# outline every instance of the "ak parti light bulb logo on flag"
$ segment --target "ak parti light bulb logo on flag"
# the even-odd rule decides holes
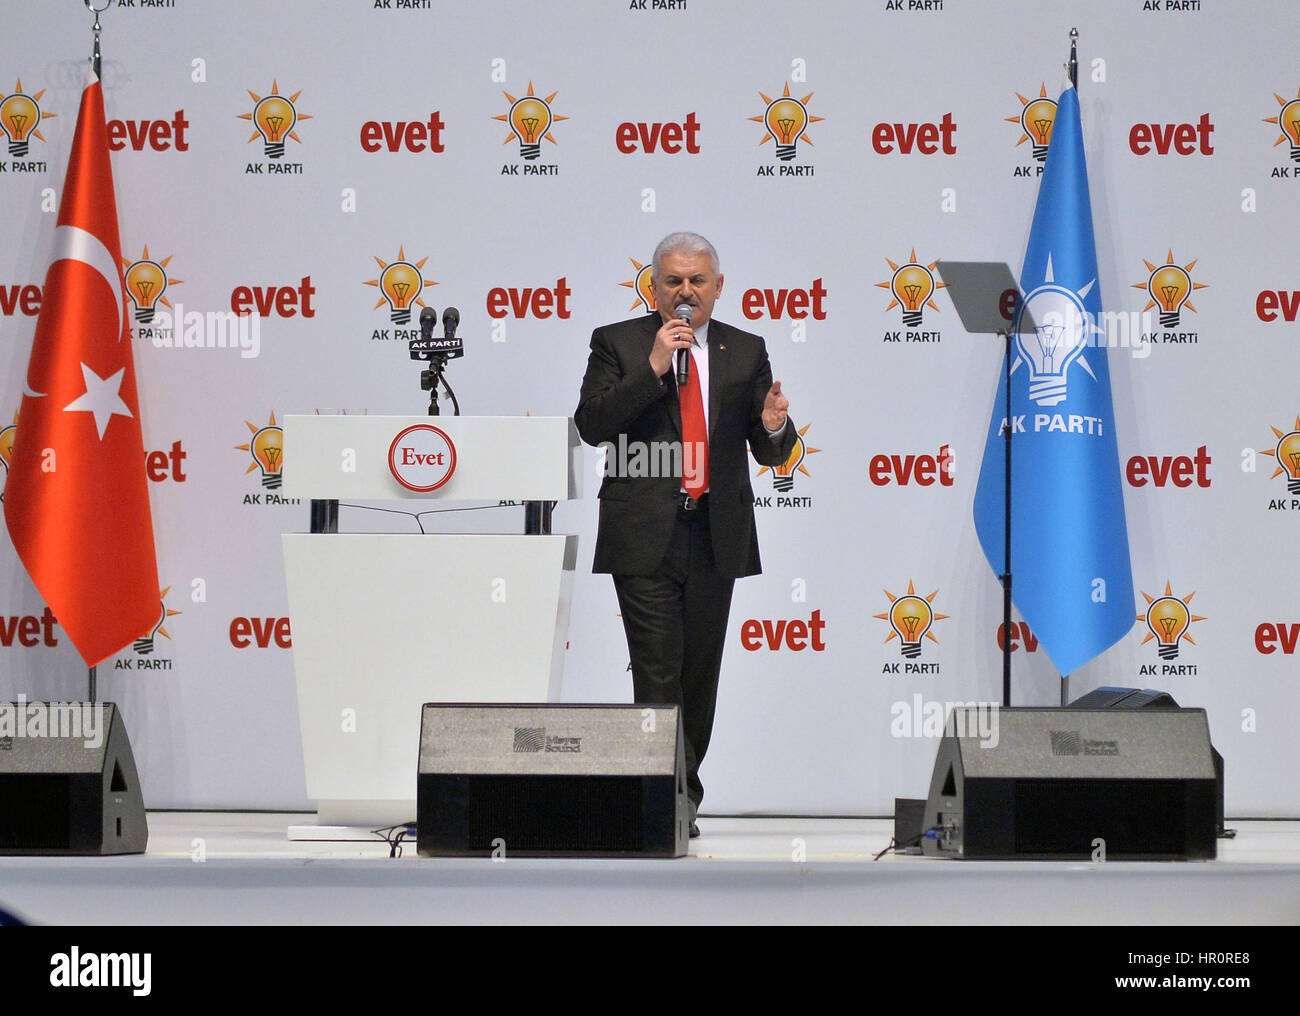
[[[503,143],[508,144],[513,140],[518,140],[521,158],[530,162],[539,158],[542,139],[558,145],[550,130],[553,124],[568,118],[554,113],[550,105],[559,91],[544,98],[537,97],[531,79],[526,94],[517,98],[504,91],[505,98],[511,103],[508,113],[493,116],[495,120],[507,122],[512,130]]]
[[[805,476],[812,476],[803,464],[807,455],[820,452],[822,449],[807,446],[804,438],[811,426],[811,422],[799,430],[795,444],[790,454],[784,462],[775,467],[762,466],[755,476],[761,476],[771,468],[773,475],[773,486],[775,490],[782,493],[789,492],[794,487],[794,475],[796,471]]]
[[[1156,266],[1144,258],[1144,262],[1150,274],[1146,282],[1132,284],[1132,288],[1146,290],[1151,300],[1143,309],[1143,313],[1158,305],[1161,309],[1160,320],[1162,326],[1166,328],[1178,327],[1182,307],[1196,313],[1196,308],[1188,299],[1194,291],[1208,288],[1208,284],[1194,283],[1190,274],[1197,262],[1193,260],[1185,266],[1176,265],[1170,248],[1165,265]]]
[[[381,274],[377,279],[367,280],[364,284],[379,288],[382,296],[372,309],[378,309],[387,303],[390,308],[392,322],[396,325],[410,324],[412,303],[422,308],[426,306],[421,296],[423,289],[438,284],[424,279],[421,271],[428,260],[428,256],[413,263],[407,260],[403,247],[399,246],[397,260],[388,263],[375,255],[374,259],[381,269]]]
[[[260,96],[251,90],[247,91],[255,104],[252,112],[239,114],[238,118],[252,121],[257,130],[248,139],[249,144],[262,137],[266,157],[272,159],[283,158],[285,150],[285,139],[290,138],[301,145],[301,139],[294,130],[300,120],[310,119],[311,115],[298,112],[295,103],[301,94],[301,90],[288,97],[279,94],[278,81],[273,80],[271,94]]]
[[[160,634],[170,640],[171,636],[164,626],[168,617],[179,615],[180,611],[168,609],[165,602],[165,598],[170,590],[170,586],[159,592],[159,615],[148,631],[133,643],[133,650],[140,655],[151,655],[155,646],[155,637]]]
[[[257,469],[261,469],[261,481],[263,486],[270,490],[278,489],[281,485],[281,474],[283,463],[283,430],[276,422],[273,411],[268,424],[260,428],[246,420],[245,424],[253,435],[249,443],[234,447],[238,450],[249,452],[254,462],[246,469],[245,476]]]
[[[39,130],[40,123],[46,119],[52,118],[57,115],[40,111],[39,101],[44,95],[44,89],[32,95],[24,94],[21,79],[17,79],[14,92],[0,98],[0,128],[8,138],[9,155],[20,158],[28,155],[30,139],[46,140]]]
[[[1278,440],[1276,446],[1271,449],[1263,450],[1261,454],[1275,457],[1278,464],[1270,479],[1286,474],[1289,492],[1294,495],[1300,495],[1300,416],[1297,416],[1293,429],[1289,432],[1285,432],[1275,427],[1270,427]]]
[[[628,258],[637,273],[633,280],[621,282],[619,286],[633,289],[637,295],[637,299],[628,309],[635,310],[639,307],[648,313],[654,312],[657,308],[657,303],[654,296],[652,284],[652,275],[653,267],[650,263],[643,265],[633,258]]]
[[[896,597],[887,590],[883,590],[891,603],[891,609],[886,613],[874,615],[877,619],[887,620],[892,630],[884,642],[889,642],[896,638],[901,639],[901,654],[908,659],[914,659],[921,654],[921,642],[925,637],[937,644],[938,640],[929,629],[936,620],[946,619],[949,615],[936,613],[931,606],[939,590],[934,591],[924,598],[916,594],[913,581],[909,581],[906,595]]]
[[[1281,108],[1278,115],[1274,117],[1264,118],[1263,122],[1276,124],[1281,134],[1274,143],[1274,147],[1289,141],[1291,158],[1300,163],[1300,92],[1297,92],[1297,97],[1288,101],[1274,92],[1274,96]]]
[[[183,280],[169,279],[166,269],[173,256],[169,256],[159,261],[151,259],[147,245],[145,245],[140,259],[133,262],[123,258],[127,294],[136,307],[135,318],[142,324],[150,324],[154,319],[156,307],[159,303],[168,308],[172,306],[164,294],[169,285],[180,285]]]
[[[936,290],[946,288],[946,284],[936,281],[933,271],[939,261],[924,265],[918,263],[914,247],[907,263],[900,265],[885,259],[894,273],[889,281],[876,283],[876,287],[889,289],[894,298],[886,308],[886,313],[901,305],[903,324],[907,327],[918,327],[922,324],[923,309],[927,307],[939,313],[939,308],[931,298]]]
[[[796,158],[798,143],[814,144],[806,132],[811,123],[820,122],[825,118],[808,114],[807,105],[814,94],[810,92],[800,100],[791,96],[789,83],[785,82],[782,96],[774,99],[760,91],[759,94],[766,106],[764,113],[748,118],[753,122],[762,123],[768,132],[758,144],[775,141],[775,155],[778,160],[787,162]]]
[[[1146,611],[1137,615],[1137,620],[1146,622],[1149,632],[1141,644],[1146,644],[1154,639],[1158,641],[1158,652],[1161,659],[1169,661],[1178,658],[1180,642],[1184,640],[1195,646],[1195,641],[1187,632],[1193,622],[1206,619],[1200,615],[1190,613],[1189,605],[1196,592],[1180,597],[1172,595],[1171,583],[1167,581],[1164,596],[1153,597],[1145,592],[1141,593],[1148,605]]]
[[[1044,82],[1040,87],[1039,97],[1029,98],[1017,93],[1022,109],[1019,115],[1004,118],[1009,122],[1018,124],[1024,132],[1017,143],[1017,147],[1028,141],[1032,142],[1033,157],[1040,162],[1045,161],[1056,117],[1057,103],[1048,97]]]
[[[1096,374],[1084,354],[1096,324],[1085,303],[1096,284],[1095,277],[1076,290],[1056,282],[1052,258],[1049,252],[1044,273],[1044,282],[1028,293],[1017,311],[1017,321],[1026,313],[1034,325],[1034,333],[1028,334],[1016,324],[1015,339],[1018,356],[1010,371],[1014,374],[1023,363],[1029,370],[1029,396],[1039,406],[1055,406],[1067,398],[1068,372],[1076,360],[1095,381]]]

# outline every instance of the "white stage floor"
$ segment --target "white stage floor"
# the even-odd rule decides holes
[[[691,842],[690,856],[676,860],[426,859],[408,841],[403,858],[390,860],[386,843],[290,842],[285,829],[312,819],[300,814],[203,813],[150,813],[150,848],[146,855],[96,858],[0,857],[0,906],[33,923],[52,925],[122,925],[727,924],[1220,925],[1300,923],[1300,821],[1228,821],[1238,837],[1218,842],[1218,859],[1206,862],[974,862],[890,855],[875,863],[871,858],[889,843],[891,820],[700,817],[703,836]]]

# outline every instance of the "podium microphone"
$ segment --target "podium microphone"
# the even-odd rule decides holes
[[[427,340],[431,339],[433,329],[435,326],[437,319],[436,311],[431,307],[426,306],[421,312],[419,320],[422,339]]]
[[[689,375],[690,359],[690,349],[678,349],[676,379],[679,389],[684,387],[687,383]],[[690,325],[692,320],[693,310],[691,305],[683,303],[678,305],[675,311],[676,316]]]
[[[445,338],[449,340],[455,338],[455,334],[460,322],[459,310],[454,307],[448,307],[444,312],[442,318]],[[423,323],[423,313],[421,319]]]

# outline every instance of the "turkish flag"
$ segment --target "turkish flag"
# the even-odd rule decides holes
[[[91,73],[82,98],[26,380],[4,498],[4,514],[12,540],[35,585],[88,665],[95,665],[150,629],[161,609],[142,437],[101,83]]]

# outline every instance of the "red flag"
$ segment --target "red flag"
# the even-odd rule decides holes
[[[130,333],[121,267],[120,246],[101,83],[91,73],[82,97],[28,371],[4,500],[5,517],[13,543],[35,585],[89,666],[98,663],[149,629],[159,613],[159,589]]]

